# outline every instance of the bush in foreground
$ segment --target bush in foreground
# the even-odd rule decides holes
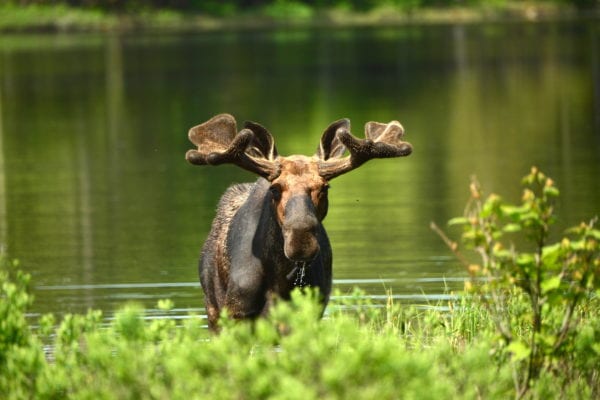
[[[177,399],[184,398],[254,399],[263,398],[292,399],[398,398],[417,399],[470,398],[503,399],[513,397],[548,398],[595,398],[599,391],[600,325],[597,285],[598,249],[597,230],[587,224],[575,229],[573,240],[532,250],[545,261],[531,264],[526,251],[507,253],[498,245],[486,248],[485,232],[496,232],[491,237],[496,241],[519,230],[499,223],[506,217],[527,231],[540,229],[537,210],[551,211],[529,194],[525,199],[532,208],[513,208],[494,197],[485,202],[477,189],[465,219],[451,221],[464,227],[464,242],[485,258],[482,265],[467,263],[473,278],[467,291],[459,300],[444,307],[422,309],[393,303],[391,295],[386,304],[375,304],[359,292],[332,303],[328,316],[320,321],[316,292],[295,292],[291,302],[279,302],[269,317],[250,324],[223,320],[220,336],[209,336],[200,317],[193,317],[180,324],[168,319],[147,321],[141,308],[129,304],[118,312],[108,324],[96,310],[84,315],[68,315],[58,324],[50,314],[41,318],[33,331],[24,315],[32,300],[27,291],[29,276],[17,271],[15,265],[0,256],[0,392],[3,398]],[[559,194],[542,176],[536,174],[530,184],[539,184],[550,198]],[[559,263],[562,269],[550,268],[544,262]],[[173,306],[165,300],[158,305],[165,310]],[[526,270],[532,282],[516,274]],[[443,235],[456,253],[459,247]],[[532,291],[538,291],[535,301],[531,299]]]

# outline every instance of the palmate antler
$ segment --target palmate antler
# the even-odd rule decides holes
[[[265,127],[253,122],[246,122],[243,129],[238,133],[234,117],[228,114],[220,114],[207,121],[190,129],[188,137],[198,148],[186,152],[186,160],[195,165],[218,165],[228,163],[236,165],[272,181],[280,175],[280,163],[286,157],[279,157],[272,136]],[[377,122],[368,122],[365,126],[365,139],[358,139],[350,133],[350,120],[342,119],[331,124],[322,135],[320,145],[315,156],[319,175],[327,181],[356,168],[373,158],[386,158],[406,156],[412,153],[412,146],[407,142],[401,140],[405,130],[398,121],[392,121],[386,124]],[[347,149],[351,155],[342,157]]]
[[[398,121],[392,121],[386,124],[377,122],[368,122],[365,126],[365,139],[358,139],[350,133],[350,125],[348,120],[341,120],[332,124],[324,133],[321,146],[317,153],[322,157],[319,163],[319,174],[328,181],[356,168],[373,158],[387,158],[407,156],[412,153],[412,145],[402,140],[404,129]],[[345,157],[341,157],[344,152],[344,147],[349,151],[350,155]],[[323,147],[323,142],[327,142],[327,146]],[[326,137],[329,137],[329,141],[325,141]]]
[[[191,142],[197,145],[197,149],[188,151],[185,156],[187,161],[196,165],[217,165],[230,163],[257,174],[269,180],[274,179],[279,173],[278,165],[275,161],[278,155],[272,136],[265,128],[255,122],[245,122],[245,128],[238,133],[235,118],[228,114],[220,114],[207,121],[190,129],[188,135]]]

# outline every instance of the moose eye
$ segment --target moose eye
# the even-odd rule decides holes
[[[279,201],[281,198],[281,187],[278,185],[272,185],[269,189],[269,190],[274,201]]]

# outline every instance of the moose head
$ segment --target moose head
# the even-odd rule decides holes
[[[397,120],[388,123],[368,122],[365,127],[366,139],[358,139],[350,133],[350,120],[342,119],[331,124],[323,133],[319,147],[312,157],[300,155],[282,156],[278,154],[273,137],[266,128],[254,122],[245,122],[244,127],[238,134],[235,118],[228,114],[220,114],[203,123],[190,129],[189,138],[199,149],[186,152],[187,161],[196,165],[208,165],[233,164],[259,175],[270,182],[270,192],[276,211],[277,219],[282,229],[285,243],[284,250],[287,257],[295,261],[310,261],[319,250],[314,234],[315,227],[326,217],[328,206],[327,193],[330,180],[360,166],[371,159],[409,156],[413,147],[402,139],[405,130]],[[344,157],[346,148],[350,154]]]

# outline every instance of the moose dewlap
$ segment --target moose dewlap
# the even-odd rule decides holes
[[[328,301],[332,282],[332,249],[322,222],[328,211],[328,181],[356,168],[371,159],[409,156],[413,147],[402,139],[405,130],[397,120],[388,123],[368,122],[365,126],[365,139],[358,139],[350,133],[350,120],[344,119],[334,122],[324,131],[317,152],[311,157],[301,155],[283,156],[278,154],[272,136],[266,128],[254,122],[245,122],[244,129],[238,132],[234,117],[228,114],[220,114],[189,130],[189,138],[198,148],[186,153],[186,160],[195,165],[217,165],[230,163],[257,174],[260,178],[254,183],[233,185],[222,196],[208,237],[203,247],[199,267],[200,280],[204,292],[209,328],[216,331],[220,311],[226,309],[229,316],[236,319],[253,318],[266,314],[275,298],[288,299],[295,286],[309,286],[318,288],[325,308]]]

